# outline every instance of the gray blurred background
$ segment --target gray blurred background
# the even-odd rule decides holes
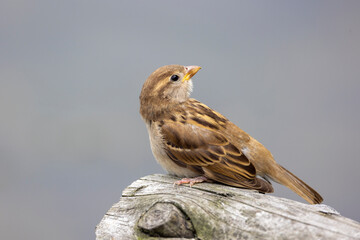
[[[204,68],[194,77],[194,97],[220,112],[265,145],[279,162],[321,193],[327,204],[335,208],[343,215],[360,221],[359,197],[360,113],[360,1],[98,1],[48,1],[4,0],[0,5],[0,239],[93,239],[96,225],[113,203],[117,202],[123,189],[133,181],[145,175],[163,172],[152,156],[145,127],[138,112],[139,106],[138,97],[143,83],[150,73],[160,66],[170,64],[199,65]],[[275,195],[305,202],[285,187],[275,184]]]

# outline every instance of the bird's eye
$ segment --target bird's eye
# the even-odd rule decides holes
[[[177,81],[179,78],[179,76],[177,75],[172,75],[170,79],[173,81]]]

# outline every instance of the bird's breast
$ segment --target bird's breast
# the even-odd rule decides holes
[[[198,176],[198,174],[185,167],[181,167],[168,157],[165,150],[166,148],[160,129],[159,124],[155,122],[151,124],[147,122],[146,124],[149,136],[151,149],[155,158],[160,165],[169,173],[180,177],[193,177]]]

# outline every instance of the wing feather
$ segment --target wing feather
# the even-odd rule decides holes
[[[273,192],[272,187],[270,183],[256,177],[256,170],[254,166],[235,144],[231,143],[230,139],[225,136],[221,128],[225,127],[228,120],[205,105],[193,100],[188,107],[194,108],[194,111],[189,111],[185,114],[174,119],[181,119],[181,121],[177,121],[173,119],[165,120],[159,126],[164,142],[165,149],[170,159],[177,161],[190,167],[201,168],[207,178],[230,185],[245,188],[256,189],[263,192]],[[245,132],[241,132],[243,140],[248,138]]]

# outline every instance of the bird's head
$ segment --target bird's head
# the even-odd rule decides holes
[[[191,78],[202,68],[198,66],[195,66],[167,65],[159,68],[152,73],[147,79],[144,84],[140,96],[140,110],[141,114],[145,107],[148,110],[156,110],[154,109],[149,109],[149,107],[159,109],[171,105],[180,103],[186,101],[189,97],[193,86]]]
[[[187,100],[192,90],[192,82],[191,78],[202,68],[198,66],[195,66],[167,65],[159,68],[152,73],[147,79],[143,86],[140,97],[140,100],[142,97],[149,98],[156,98],[163,101],[178,102],[182,102]]]

